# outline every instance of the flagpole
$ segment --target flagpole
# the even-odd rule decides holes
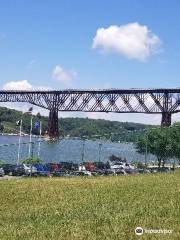
[[[31,121],[30,132],[29,145],[29,149],[28,158],[30,158],[31,152],[31,147],[32,133],[32,126],[33,114],[31,117]]]
[[[38,157],[40,157],[40,150],[41,144],[40,139],[41,141],[42,128],[42,122],[40,120],[40,133],[39,138],[38,151]]]
[[[22,129],[22,117],[20,121],[20,126],[19,139],[18,151],[18,155],[17,166],[19,164],[20,158],[20,151],[21,143]]]

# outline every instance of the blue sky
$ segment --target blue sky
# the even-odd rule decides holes
[[[34,1],[12,0],[1,1],[0,14],[0,84],[1,90],[7,83],[16,82],[20,82],[26,80],[25,84],[33,88],[40,87],[49,87],[53,89],[76,88],[131,88],[166,87],[180,87],[180,43],[180,13],[179,15],[180,4],[180,0],[153,0],[149,1],[133,0],[110,0],[112,1],[96,0],[87,1],[79,0],[45,0]],[[135,57],[128,49],[123,49],[123,44],[119,38],[116,42],[103,42],[102,38],[98,38],[96,46],[92,47],[98,29],[103,28],[106,35],[110,33],[110,26],[116,26],[121,36],[124,32],[121,27],[124,26],[126,30],[130,28],[128,24],[136,24],[137,29],[141,30],[144,25],[149,33],[157,38],[153,46],[149,46],[148,51],[152,47],[156,46],[156,51],[150,51],[144,59],[138,59],[138,54],[143,52],[137,52]],[[137,42],[136,46],[142,43]],[[115,45],[119,41],[120,45]],[[129,54],[127,57],[127,50]]]

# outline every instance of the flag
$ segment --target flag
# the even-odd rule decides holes
[[[23,114],[32,115],[33,107],[30,107],[28,111]]]
[[[34,128],[40,128],[40,121],[36,121],[34,124]]]

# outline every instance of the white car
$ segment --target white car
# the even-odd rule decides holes
[[[28,175],[32,173],[33,174],[37,173],[37,171],[36,167],[32,166],[32,168],[30,164],[23,164],[24,169],[26,174]]]
[[[136,168],[128,163],[122,162],[111,162],[110,164],[110,168],[114,170],[118,169],[122,169],[122,168],[126,170],[127,169],[134,169]]]

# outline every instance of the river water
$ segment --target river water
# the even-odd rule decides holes
[[[34,158],[38,156],[45,162],[49,162],[72,161],[78,163],[84,161],[101,161],[105,162],[109,160],[109,157],[113,154],[119,157],[126,158],[128,162],[135,161],[140,161],[144,162],[145,157],[137,152],[133,143],[114,143],[114,142],[98,140],[94,141],[90,140],[66,139],[62,139],[56,142],[44,141],[40,143],[38,142],[38,138],[32,138],[32,141],[34,141],[33,148],[31,148],[31,154]],[[19,136],[7,136],[3,135],[5,136],[0,136],[0,161],[8,163],[16,163],[18,158],[18,146]],[[21,138],[20,156],[20,160],[23,160],[27,158],[29,153],[29,137],[25,136]],[[148,160],[155,160],[154,156],[148,154]]]

